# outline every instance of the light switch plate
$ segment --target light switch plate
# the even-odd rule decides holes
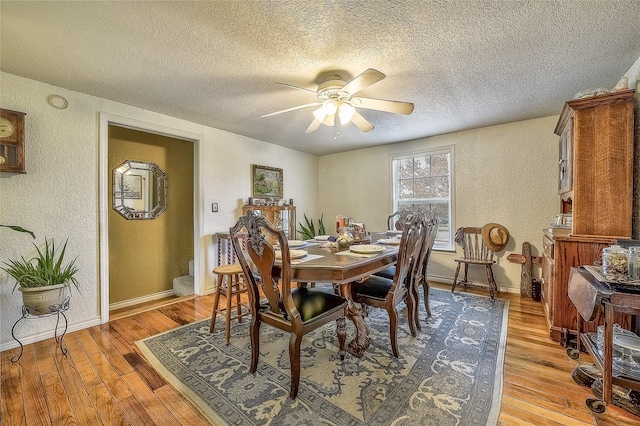
[[[218,203],[212,203],[212,212],[218,212]]]

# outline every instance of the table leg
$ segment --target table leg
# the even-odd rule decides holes
[[[348,302],[347,316],[353,323],[355,327],[356,335],[348,344],[348,352],[357,358],[361,358],[371,342],[370,331],[368,324],[366,323],[362,309],[356,305],[351,296],[351,285],[349,283],[340,285],[342,296],[346,298]]]

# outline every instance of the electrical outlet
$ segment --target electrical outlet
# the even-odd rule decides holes
[[[218,212],[218,203],[212,203],[212,212]]]

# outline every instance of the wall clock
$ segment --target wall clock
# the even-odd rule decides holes
[[[25,113],[4,109],[0,109],[0,172],[13,173],[25,173],[24,162],[25,128]]]

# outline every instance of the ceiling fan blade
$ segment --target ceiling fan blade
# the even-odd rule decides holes
[[[348,92],[352,96],[367,87],[387,77],[381,72],[371,68],[366,70],[345,85],[341,90]]]
[[[282,85],[290,88],[295,89],[302,91],[311,93],[315,95],[317,95],[317,91],[296,86],[290,84],[277,82],[276,84]]]
[[[322,102],[313,102],[315,103],[311,103],[294,107],[278,111],[260,116],[261,118],[268,117],[288,112],[292,111],[309,107],[322,105]]]
[[[406,115],[411,114],[414,109],[415,104],[406,102],[376,99],[370,98],[353,98],[352,101],[353,106],[362,108]]]
[[[305,133],[311,133],[316,131],[322,123],[316,119],[314,117],[314,119],[307,129],[306,129]]]
[[[369,122],[361,115],[356,111],[351,121],[363,132],[367,132],[372,130],[375,127]]]

